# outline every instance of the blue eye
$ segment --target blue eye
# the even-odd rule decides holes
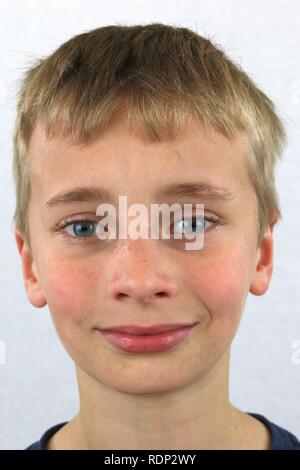
[[[89,220],[75,220],[69,222],[67,221],[60,226],[60,230],[65,236],[69,238],[73,238],[77,240],[92,238],[95,234],[95,230],[97,223]]]
[[[79,236],[87,237],[91,235],[93,235],[95,229],[94,227],[94,223],[89,221],[79,221],[81,222],[76,222],[72,224],[70,224],[74,226],[73,228],[73,232],[75,235],[81,237]]]
[[[195,217],[188,218],[184,218],[179,220],[173,224],[171,225],[176,225],[177,223],[180,228],[179,232],[176,233],[182,233],[195,234],[199,233],[203,230],[204,222],[205,221],[211,222],[215,224],[216,224],[217,220],[213,217],[199,217],[193,216]]]
[[[180,230],[180,232],[181,234],[183,230],[186,231],[188,232],[186,233],[200,233],[198,232],[197,231],[198,228],[199,230],[203,228],[203,219],[198,219],[195,217],[193,217],[189,219],[181,219],[178,223],[182,230]]]

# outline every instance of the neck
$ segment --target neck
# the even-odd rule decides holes
[[[89,375],[77,366],[76,370],[79,388],[80,400],[80,411],[73,421],[73,428],[80,447],[90,449],[196,449],[225,448],[232,437],[241,413],[229,403],[228,394],[229,351],[221,359],[209,372],[196,382],[190,383],[179,389],[175,389],[161,393],[137,395],[124,393],[107,386]]]

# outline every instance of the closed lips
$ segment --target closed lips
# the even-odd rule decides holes
[[[127,325],[119,326],[114,326],[105,328],[101,328],[101,331],[113,332],[117,332],[134,335],[140,335],[142,336],[159,334],[180,329],[185,328],[189,328],[195,325],[197,323],[188,323],[190,324],[184,323],[186,324],[180,323],[182,324],[164,324],[148,326]]]

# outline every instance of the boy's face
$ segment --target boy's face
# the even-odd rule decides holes
[[[246,151],[241,137],[233,143],[217,133],[212,137],[197,121],[191,120],[180,138],[162,143],[151,143],[140,140],[139,134],[132,134],[120,115],[93,143],[81,148],[69,145],[62,139],[46,140],[41,126],[35,129],[30,146],[30,169],[32,192],[28,213],[33,258],[17,232],[16,238],[23,262],[23,274],[30,303],[41,308],[47,303],[60,339],[78,367],[104,385],[127,393],[140,394],[168,391],[198,380],[227,354],[239,323],[248,292],[261,296],[267,289],[272,271],[272,225],[257,251],[257,206],[255,193],[248,176],[246,164]],[[100,188],[110,192],[117,209],[118,195],[127,195],[128,206],[133,203],[144,203],[150,209],[151,203],[204,203],[204,215],[220,217],[220,224],[216,229],[209,222],[205,229],[204,246],[200,251],[185,251],[183,241],[173,240],[131,239],[102,241],[96,235],[80,240],[72,239],[74,225],[67,228],[69,238],[53,228],[60,222],[78,216],[97,223],[96,208],[102,201],[77,201],[50,207],[45,204],[57,194],[79,186]],[[115,348],[96,329],[126,324],[147,325],[166,323],[192,323],[198,322],[189,338],[173,348],[159,353],[127,353]],[[169,184],[203,182],[228,189],[232,198],[204,200],[201,195],[157,199],[155,194]]]

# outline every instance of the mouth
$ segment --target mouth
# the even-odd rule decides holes
[[[133,335],[144,336],[154,335],[168,332],[180,329],[194,326],[197,322],[192,323],[160,324],[147,326],[133,325],[126,325],[114,326],[103,328],[99,328],[100,331],[107,332],[114,332],[125,333]]]
[[[115,348],[128,353],[156,353],[165,351],[173,348],[181,343],[191,335],[194,327],[199,322],[191,324],[169,324],[149,326],[125,326],[111,327],[99,330],[98,331],[106,341],[112,345]]]

